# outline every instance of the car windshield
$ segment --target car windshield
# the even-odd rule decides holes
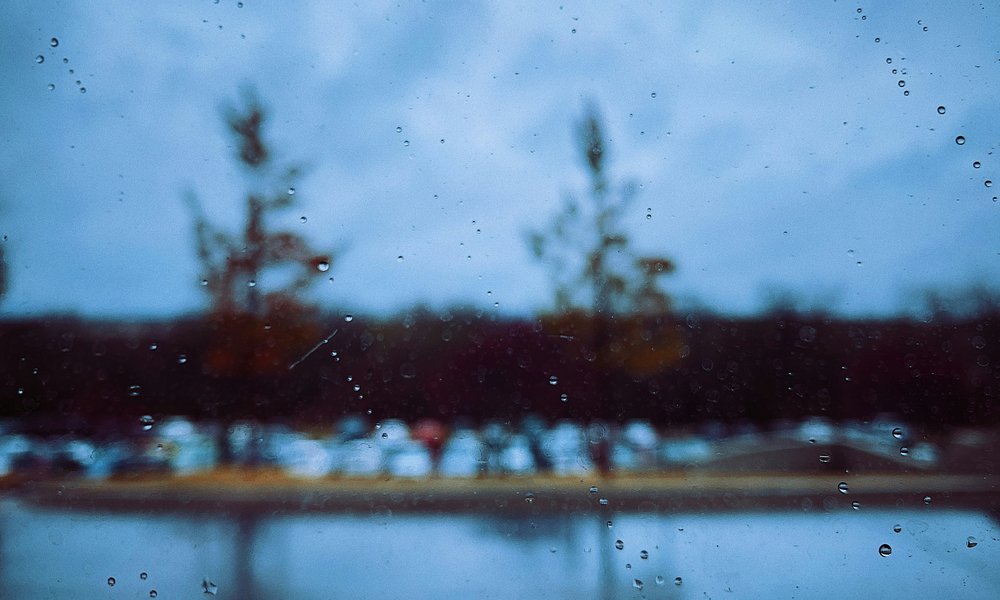
[[[1000,237],[997,7],[988,3],[678,2],[641,4],[305,2],[289,5],[251,0],[71,3],[45,0],[0,6],[0,171],[0,598],[380,597],[713,598],[1000,597],[1000,474]]]

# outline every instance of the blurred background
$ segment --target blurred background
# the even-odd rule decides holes
[[[888,597],[956,593],[995,598],[1000,582],[987,568],[997,557],[1000,341],[997,71],[996,7],[974,3],[872,7],[834,2],[805,9],[771,2],[610,6],[466,3],[461,5],[308,3],[291,7],[251,1],[206,0],[152,5],[45,2],[3,7],[0,63],[9,83],[0,93],[0,487],[0,596],[49,598],[104,594],[251,597],[395,596],[690,597],[736,592],[743,597],[823,597],[875,590]],[[781,557],[799,547],[778,542],[763,556],[748,550],[775,539],[809,539],[818,557],[787,577]],[[142,542],[83,551],[108,530]],[[61,579],[29,568],[59,554]],[[766,583],[753,576],[758,560],[782,571]],[[490,557],[500,563],[515,578],[490,577]],[[380,577],[326,579],[329,569]],[[353,538],[354,546],[331,546],[326,534]],[[424,539],[437,560],[411,552]]]

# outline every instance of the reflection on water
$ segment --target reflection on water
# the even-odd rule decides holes
[[[594,514],[519,516],[480,514],[403,515],[385,511],[367,515],[273,514],[233,516],[122,514],[41,511],[11,502],[0,503],[0,598],[146,598],[153,589],[159,599],[203,597],[203,583],[217,585],[217,598],[515,598],[752,598],[937,597],[996,598],[1000,592],[1000,528],[986,517],[975,512],[877,509],[826,513]],[[878,552],[884,543],[893,549],[887,557]]]

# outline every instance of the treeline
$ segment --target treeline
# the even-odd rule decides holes
[[[864,418],[891,411],[926,426],[1000,423],[1000,335],[997,315],[923,323],[912,321],[851,321],[795,314],[736,319],[705,314],[595,321],[579,313],[520,321],[461,311],[441,315],[420,311],[390,319],[331,317],[272,323],[248,318],[226,320],[205,318],[137,324],[54,319],[0,322],[0,417],[38,416],[83,422],[93,419],[177,414],[226,420],[247,417],[325,424],[346,413],[370,414],[372,418],[517,419],[531,412],[548,418],[611,419],[648,418],[661,425],[693,423],[709,420],[763,422],[821,414],[835,419]]]

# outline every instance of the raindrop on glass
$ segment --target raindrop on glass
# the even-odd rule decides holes
[[[853,501],[852,504],[852,508],[855,510],[860,510],[861,506],[861,503],[858,501]]]
[[[819,455],[819,462],[824,464],[829,463],[831,459],[830,455],[826,454],[823,454]]]
[[[320,261],[322,262],[317,263],[317,269],[321,272],[325,272],[329,270],[330,266],[329,262],[325,261]]]
[[[396,257],[397,262],[403,262],[404,260],[404,256],[400,255]]]
[[[899,452],[901,456],[908,456],[909,452],[909,448],[904,446],[900,448]]]
[[[903,431],[901,428],[897,427],[892,430],[892,436],[896,439],[901,439],[903,436]]]
[[[55,89],[55,85],[51,83],[49,84],[48,84],[47,88],[49,91],[53,91]]]
[[[111,587],[113,587],[116,583],[116,581],[114,577],[108,577],[107,581],[107,585]]]
[[[254,280],[250,280],[247,282],[247,286],[250,287],[255,287],[256,285],[256,281]]]
[[[971,536],[969,536],[966,541],[966,544],[967,548],[973,548],[977,546],[978,542],[975,537]]]
[[[525,495],[524,499],[526,503],[533,503],[535,499],[533,493],[529,493]]]
[[[902,88],[903,87],[906,85],[904,80],[899,80],[898,82],[898,86]]]
[[[609,504],[609,500],[606,498],[600,498],[599,500],[599,504],[603,506],[607,506]],[[610,521],[608,523],[610,528],[611,523]]]
[[[156,598],[157,596],[158,595],[156,590],[154,589],[149,591],[149,597],[152,598]]]
[[[592,495],[596,495],[598,492],[598,487],[596,486],[591,486],[589,489],[589,493]]]
[[[900,533],[902,529],[901,525],[899,524],[894,524],[892,528],[893,532],[896,533]]]
[[[185,364],[188,360],[187,356],[182,354],[178,356],[177,362],[180,364]]]
[[[958,145],[964,145],[966,141],[965,137],[960,135],[955,138],[955,143]]]
[[[216,595],[218,591],[218,586],[211,581],[203,577],[202,585],[203,593],[207,595]]]
[[[410,144],[409,140],[404,140],[403,143],[404,147],[408,147]]]
[[[678,576],[674,578],[674,584],[675,586],[679,586],[682,585],[683,581],[681,577],[679,576]]]
[[[568,401],[568,394],[564,393],[563,392],[560,396],[560,400],[565,403],[566,402]]]
[[[924,505],[930,505],[932,501],[932,500],[931,496],[928,495],[923,498]]]
[[[396,133],[401,133],[403,129],[402,128],[401,126],[397,126],[395,129]]]
[[[655,583],[658,585],[663,585],[665,582],[665,578],[661,575],[657,575],[655,578]]]
[[[615,548],[619,550],[623,550],[624,546],[624,542],[620,539],[615,541]]]
[[[847,494],[849,491],[849,487],[847,483],[845,482],[840,482],[838,485],[838,489],[841,494]]]
[[[353,315],[349,314],[348,314],[344,316],[344,320],[347,322],[349,322],[353,321]]]
[[[50,41],[50,46],[53,47],[58,47],[59,43],[59,41],[57,38],[53,37]]]
[[[291,195],[295,195],[296,191],[294,187],[289,187],[287,191],[287,194],[291,196]]]
[[[890,545],[886,544],[882,544],[878,549],[879,554],[884,557],[888,557],[892,553],[892,549]]]
[[[44,59],[45,60],[43,55],[37,55],[35,59],[35,62],[39,64],[44,63]]]
[[[886,63],[888,64],[892,64],[892,59],[891,57],[887,57],[886,59]]]
[[[606,523],[606,524],[609,529],[613,527],[613,522],[610,520],[609,519]]]
[[[633,582],[633,587],[639,590],[643,590],[643,583],[642,581],[638,579],[634,579]]]
[[[990,180],[985,180],[984,182],[984,186],[988,188],[992,187],[992,181]]]
[[[942,105],[937,107],[937,113],[942,115],[946,113],[946,107]]]
[[[980,161],[974,161],[972,166],[977,169],[981,167],[981,165]]]
[[[154,418],[150,415],[144,415],[140,417],[139,421],[144,431],[148,431],[151,430],[154,424]]]
[[[79,91],[81,92],[79,93],[86,93],[87,91],[88,90],[84,87],[81,87]]]
[[[641,550],[639,556],[640,554],[640,558],[644,560],[648,559],[649,555],[648,551],[646,550]]]
[[[655,99],[657,96],[656,92],[652,92],[650,96]]]
[[[549,384],[552,385],[557,385],[558,381],[558,379],[557,377],[553,375],[554,376],[550,376],[549,380]]]
[[[148,574],[146,572],[142,572],[139,576],[141,580],[145,580],[148,578]]]

